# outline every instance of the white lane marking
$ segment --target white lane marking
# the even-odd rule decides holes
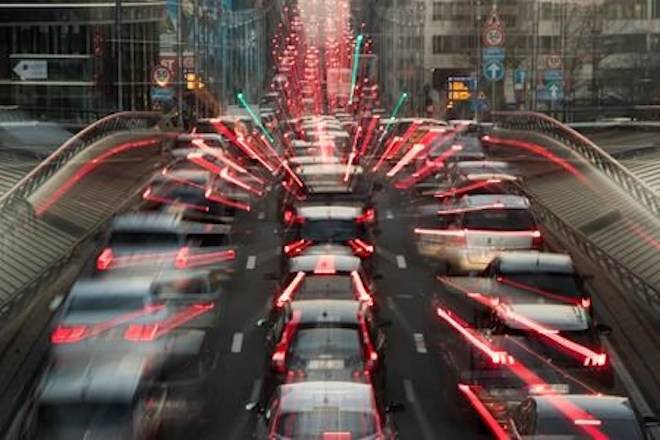
[[[390,220],[393,219],[394,219],[394,215],[392,211],[391,210],[387,210],[386,213],[386,219]]]
[[[261,390],[262,378],[258,378],[254,381],[253,385],[249,398],[249,402],[255,402],[259,399],[259,395]]]
[[[235,333],[234,333],[232,341],[231,350],[232,353],[240,353],[242,349],[243,341],[244,337],[243,333],[239,332]]]
[[[265,219],[265,212],[261,211],[258,215],[258,219],[261,220]]]
[[[396,306],[393,300],[393,298],[388,296],[386,299],[387,305],[391,310],[395,310],[396,308]]]
[[[407,267],[407,263],[405,257],[402,255],[397,255],[396,258],[397,265],[399,268],[400,269],[406,269]]]
[[[603,344],[610,358],[610,361],[617,374],[623,383],[624,387],[636,406],[643,416],[653,414],[652,410],[630,373],[624,365],[610,342],[608,337],[603,337],[604,342]],[[660,428],[652,428],[648,430],[649,437],[655,440],[660,438]]]
[[[412,404],[414,404],[416,400],[414,391],[411,380],[409,379],[404,379],[403,383],[405,395],[408,402]]]
[[[422,353],[423,354],[427,353],[427,349],[424,338],[423,334],[419,333],[414,333],[413,336],[415,342],[415,346],[418,353]]]
[[[247,270],[251,270],[255,269],[256,265],[256,256],[252,255],[250,257],[249,255],[246,261],[246,268]]]
[[[57,309],[60,306],[64,299],[64,295],[56,295],[51,301],[49,305],[49,310],[53,311]]]

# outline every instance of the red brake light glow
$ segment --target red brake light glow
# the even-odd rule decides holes
[[[357,271],[352,271],[351,275],[354,285],[356,292],[356,296],[359,301],[366,303],[369,307],[373,307],[373,297],[369,293],[364,285],[363,281],[360,275]]]
[[[54,344],[59,344],[76,343],[82,341],[88,335],[89,327],[82,325],[78,326],[57,326],[51,335],[51,342]]]
[[[105,248],[102,252],[97,259],[97,263],[96,266],[99,271],[104,271],[110,268],[113,260],[113,254],[111,248]]]
[[[335,257],[332,255],[323,255],[319,257],[314,269],[314,274],[323,275],[329,275],[336,274],[335,263]]]
[[[356,221],[359,223],[371,224],[375,222],[376,212],[374,208],[367,208],[364,213],[356,218]]]
[[[471,405],[475,410],[482,420],[491,431],[497,440],[508,440],[509,436],[504,429],[482,401],[477,396],[468,385],[463,384],[459,384],[458,387],[461,392],[465,395]]]
[[[305,276],[305,272],[298,272],[294,278],[290,283],[283,291],[277,300],[276,305],[281,308],[287,302],[291,301],[291,299],[296,290],[302,282]]]
[[[301,313],[299,310],[295,310],[290,321],[286,325],[282,333],[281,339],[277,344],[271,358],[272,366],[276,372],[283,374],[287,371],[286,362],[286,357],[290,344],[292,341],[301,317]]]
[[[348,244],[349,244],[353,251],[358,257],[363,258],[371,256],[374,252],[374,246],[367,243],[360,239],[354,239],[348,240]]]
[[[311,240],[302,239],[284,246],[284,253],[289,257],[298,255],[313,243]]]

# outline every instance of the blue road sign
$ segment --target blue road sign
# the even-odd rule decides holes
[[[488,100],[486,99],[481,99],[477,98],[479,99],[475,99],[470,102],[470,106],[472,111],[481,112],[486,112],[490,110],[490,106]]]
[[[545,84],[546,95],[546,99],[551,100],[558,100],[563,99],[564,95],[563,85],[563,81],[546,81]]]
[[[491,60],[496,60],[503,61],[505,57],[505,49],[497,47],[482,48],[482,56],[486,63]]]
[[[545,70],[544,73],[544,79],[546,82],[551,81],[562,81],[563,79],[563,72],[560,70],[553,69],[549,70]]]
[[[503,79],[505,73],[504,66],[502,62],[498,60],[485,61],[483,67],[483,74],[486,79],[490,81],[499,81]]]
[[[155,101],[168,102],[174,100],[174,91],[172,88],[152,87],[150,91],[151,100]]]

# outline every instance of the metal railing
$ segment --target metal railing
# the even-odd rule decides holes
[[[74,157],[87,147],[106,136],[116,132],[138,129],[155,129],[159,130],[171,127],[169,115],[165,116],[157,112],[121,112],[106,116],[92,124],[72,137],[56,150],[45,160],[20,180],[9,190],[0,197],[0,212],[10,205],[24,204],[30,195]]]
[[[541,133],[558,141],[578,154],[606,175],[630,195],[635,200],[656,216],[660,214],[660,195],[637,177],[610,155],[582,134],[554,119],[544,114],[532,112],[518,112],[499,111],[491,113],[497,127]]]

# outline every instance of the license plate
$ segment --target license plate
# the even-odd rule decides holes
[[[307,368],[310,370],[335,370],[344,369],[344,360],[326,360],[320,359],[322,360],[312,360],[308,362]]]

